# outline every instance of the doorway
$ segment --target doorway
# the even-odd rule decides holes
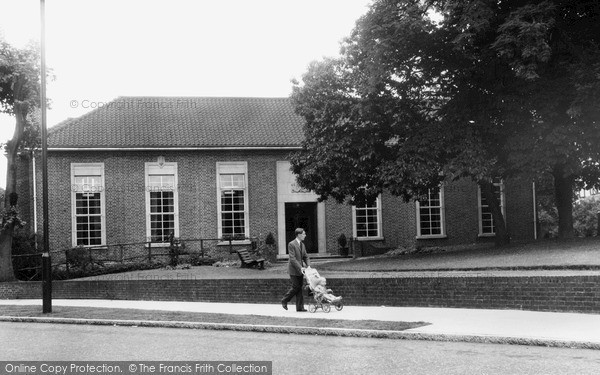
[[[286,254],[287,252],[287,244],[295,238],[295,228],[303,228],[307,234],[304,242],[307,253],[318,253],[318,234],[317,211],[317,202],[299,202],[297,203],[285,203],[285,219],[286,241]]]

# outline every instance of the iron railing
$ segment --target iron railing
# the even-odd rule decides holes
[[[255,252],[258,246],[258,241],[257,237],[231,238],[176,238],[170,235],[169,242],[160,243],[148,241],[144,242],[121,243],[96,246],[83,246],[61,250],[50,251],[53,271],[62,270],[68,276],[75,270],[84,270],[90,268],[102,268],[109,264],[129,264],[133,263],[142,264],[152,264],[158,260],[161,264],[177,265],[184,256],[190,262],[198,265],[205,264],[211,264],[217,261],[229,259],[238,259],[234,252],[238,249],[245,248]],[[42,270],[41,253],[12,255],[15,266],[15,273],[18,279],[31,281],[40,279]]]

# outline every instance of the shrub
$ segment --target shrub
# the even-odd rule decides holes
[[[346,237],[345,234],[342,233],[337,239],[337,240],[339,247],[339,254],[344,257],[348,255],[348,248],[347,246],[348,242]]]
[[[268,245],[275,245],[275,240],[274,236],[272,232],[269,232],[266,237],[265,240],[265,244]]]
[[[216,261],[208,256],[206,256],[202,257],[200,253],[193,253],[189,255],[188,262],[191,266],[195,266],[210,265],[214,263]]]
[[[163,263],[158,262],[146,263],[133,262],[131,263],[119,263],[109,264],[102,268],[100,268],[85,270],[77,268],[67,270],[66,267],[58,267],[53,269],[52,278],[56,280],[64,280],[85,277],[127,272],[144,270],[155,269],[164,267]]]
[[[93,264],[93,260],[88,249],[81,245],[71,249],[66,250],[66,262],[70,267],[74,267],[84,271]]]

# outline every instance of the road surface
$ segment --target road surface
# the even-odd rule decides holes
[[[600,374],[600,350],[549,348],[509,345],[481,344],[317,336],[286,334],[163,328],[48,324],[36,323],[0,323],[0,340],[3,344],[0,360],[7,361],[41,360],[104,361],[273,361],[273,374],[562,374]]]

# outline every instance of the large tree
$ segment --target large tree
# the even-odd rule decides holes
[[[12,138],[4,147],[7,159],[7,170],[5,200],[4,204],[5,210],[0,231],[0,281],[11,280],[15,278],[12,264],[12,240],[15,226],[19,224],[17,209],[18,196],[17,191],[17,160],[26,143],[30,146],[33,139],[37,138],[34,122],[32,118],[40,102],[40,80],[41,74],[39,49],[34,44],[19,50],[0,38],[0,112],[14,116],[15,122],[15,130]]]
[[[478,183],[491,208],[497,228],[497,243],[505,243],[508,239],[500,207],[493,190],[492,180],[522,174],[550,173],[554,179],[563,237],[572,235],[571,198],[575,183],[597,184],[600,136],[597,123],[600,104],[600,54],[598,48],[600,33],[600,5],[594,1],[396,0],[377,0],[343,44],[341,58],[313,63],[300,84],[296,83],[292,97],[298,113],[306,119],[306,138],[302,150],[292,160],[292,168],[299,176],[299,183],[326,198],[373,196],[386,189],[399,196],[418,198],[424,189],[439,183],[439,175],[448,180],[467,177]]]

